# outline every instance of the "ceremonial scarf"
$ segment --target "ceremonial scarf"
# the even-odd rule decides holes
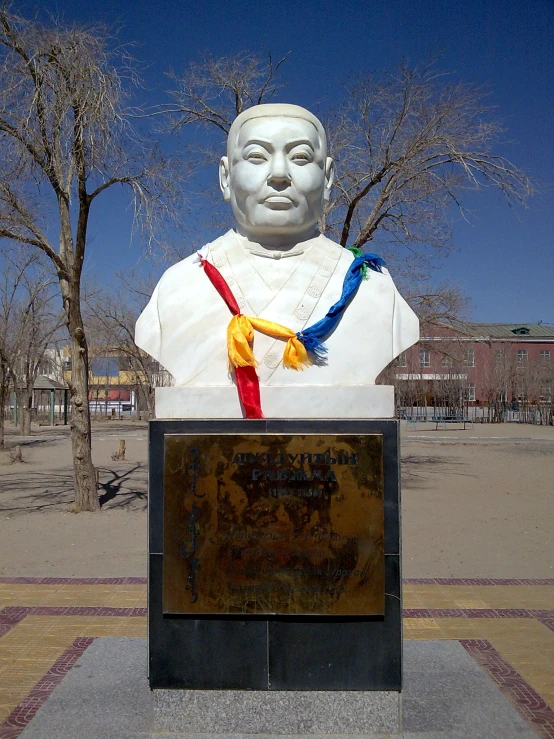
[[[295,332],[282,325],[256,317],[243,315],[238,304],[225,280],[217,268],[199,254],[201,264],[207,276],[233,315],[227,330],[227,344],[230,365],[234,368],[238,392],[246,418],[264,418],[261,407],[259,382],[255,369],[257,363],[251,347],[254,337],[254,329],[278,339],[286,340],[283,356],[283,366],[295,370],[301,370],[323,358],[328,351],[323,341],[337,326],[344,312],[352,300],[369,268],[380,273],[385,261],[375,254],[361,254],[360,249],[350,248],[355,256],[345,276],[341,297],[328,311],[320,321],[301,331]]]

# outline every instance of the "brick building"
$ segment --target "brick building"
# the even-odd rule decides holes
[[[540,324],[489,324],[460,322],[451,326],[432,324],[422,325],[420,341],[394,361],[382,376],[382,382],[391,382],[396,386],[397,404],[402,407],[420,406],[486,407],[499,414],[506,410],[518,411],[537,407],[546,409],[551,408],[554,385],[554,327]]]

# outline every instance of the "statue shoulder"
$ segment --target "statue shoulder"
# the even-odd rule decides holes
[[[330,256],[340,250],[339,252],[340,261],[344,269],[347,269],[354,259],[354,255],[350,249],[342,246],[323,235],[319,235],[318,242]],[[371,277],[384,284],[390,285],[391,289],[396,289],[392,278],[387,267],[383,266],[381,272],[371,270]]]
[[[188,277],[194,274],[199,264],[199,260],[197,254],[195,253],[169,267],[163,274],[160,279],[157,286],[158,293],[168,288],[175,283]]]
[[[224,245],[232,232],[231,231],[204,245],[199,250],[168,268],[163,274],[158,283],[157,289],[159,293],[175,287],[180,290],[191,281],[201,280],[199,282],[204,282],[203,270],[200,269],[200,262],[199,255],[206,258],[210,252],[217,250],[220,246]]]
[[[194,279],[204,273],[199,268],[200,264],[199,255],[206,259],[209,254],[226,245],[233,235],[233,231],[230,230],[213,241],[206,244],[189,256],[173,265],[164,272],[158,284],[158,290],[163,289],[176,283],[183,287],[182,280]]]
[[[334,253],[339,253],[342,259],[347,260],[349,263],[354,258],[352,254],[349,250],[337,243],[322,234],[321,233],[317,239],[318,245],[324,249],[324,251],[330,255]]]
[[[318,236],[318,244],[330,255],[339,252],[341,262],[348,265],[353,261],[355,257],[352,251],[348,248],[342,246],[323,235]],[[376,272],[374,273],[381,275],[388,280],[392,280],[389,271],[385,265],[380,273]]]

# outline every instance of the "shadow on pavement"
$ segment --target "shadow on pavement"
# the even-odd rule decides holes
[[[453,457],[440,457],[413,455],[402,457],[401,466],[402,487],[405,489],[419,490],[429,488],[429,478],[436,473],[446,473],[458,475],[470,475],[472,472],[467,470],[467,466],[460,460]]]
[[[131,484],[131,489],[126,489],[126,485],[133,482],[131,479],[134,473],[140,470],[146,478],[146,468],[139,463],[122,473],[114,470],[103,467],[99,469],[101,477],[99,487],[99,489],[105,492],[99,496],[101,508],[113,501],[111,508],[119,508],[132,507],[135,509],[141,509],[146,508],[147,502],[147,495],[146,488],[139,490],[136,485]],[[112,476],[107,480],[102,483],[102,479],[106,475]]]
[[[73,504],[73,472],[71,468],[46,472],[22,467],[3,475],[0,479],[0,509],[1,513],[22,514],[40,511],[68,511]],[[133,466],[115,468],[99,467],[99,493],[101,508],[110,509],[145,510],[147,505],[147,467],[136,462]]]

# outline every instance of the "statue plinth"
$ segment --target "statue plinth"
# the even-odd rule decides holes
[[[328,386],[324,385],[286,386],[275,385],[260,387],[262,406],[266,418],[291,419],[386,419],[394,418],[394,387],[385,385]],[[156,388],[156,418],[161,419],[237,419],[244,418],[235,386],[176,386]]]
[[[149,672],[154,730],[192,737],[205,734],[323,735],[398,734],[401,730],[402,657],[398,427],[397,420],[285,420],[283,419],[151,420],[149,435]]]

